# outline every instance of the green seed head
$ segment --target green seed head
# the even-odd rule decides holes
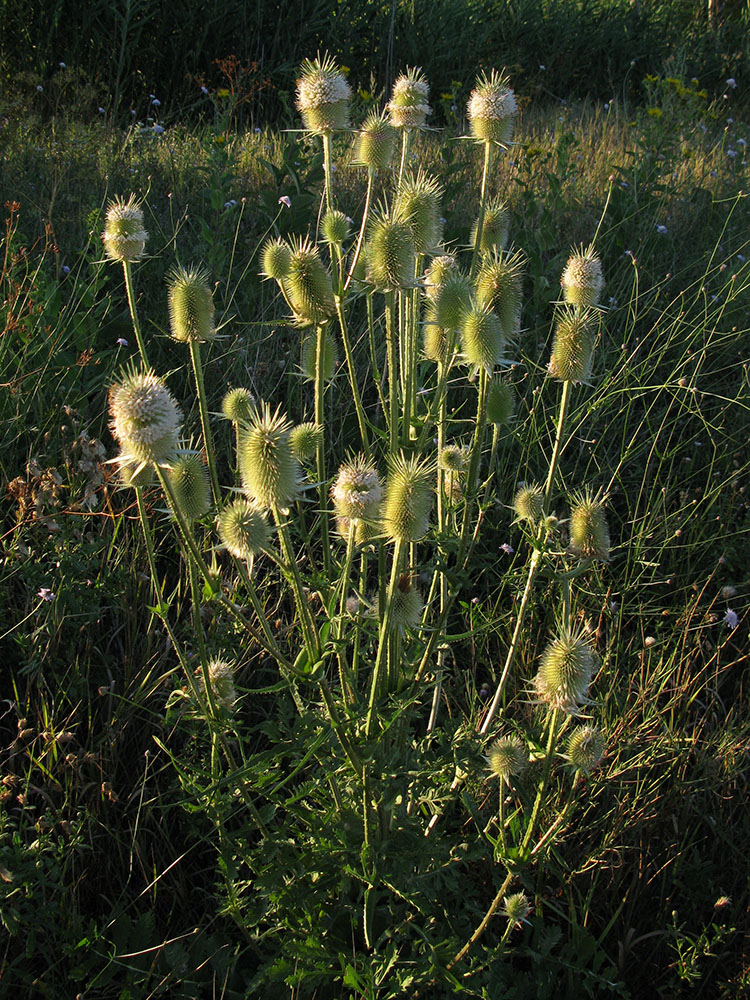
[[[593,725],[584,725],[575,729],[570,735],[567,742],[566,755],[570,764],[575,770],[589,775],[600,763],[604,754],[605,746],[605,739],[601,731]]]
[[[287,278],[290,271],[293,251],[287,242],[280,238],[268,239],[262,249],[262,275],[280,282]]]
[[[460,473],[465,470],[466,462],[466,453],[464,449],[458,446],[450,445],[443,448],[440,454],[438,462],[440,468],[447,472]]]
[[[102,238],[107,256],[113,260],[125,262],[135,262],[143,256],[148,235],[144,228],[144,221],[140,203],[132,193],[127,201],[119,197],[110,202],[107,209],[105,227]]]
[[[238,460],[241,482],[247,496],[263,509],[286,509],[297,495],[300,472],[299,464],[291,449],[291,425],[278,409],[272,414],[267,404],[262,404],[261,410],[255,411],[240,441]]]
[[[112,433],[120,444],[123,455],[138,463],[167,464],[176,451],[182,416],[176,402],[163,382],[151,370],[139,371],[131,368],[120,383],[110,388],[109,401]]]
[[[504,360],[506,339],[499,319],[491,309],[474,304],[465,314],[461,328],[461,340],[463,355],[466,363],[475,368],[484,368],[491,373],[495,365]]]
[[[414,628],[420,624],[424,607],[424,602],[419,592],[412,588],[409,574],[404,574],[399,580],[393,598],[390,622],[392,628],[402,631],[406,628]]]
[[[426,116],[432,112],[428,103],[429,91],[428,83],[420,68],[410,68],[406,73],[398,77],[394,84],[391,100],[386,107],[392,124],[395,128],[412,129],[424,127]]]
[[[232,664],[219,658],[214,658],[209,661],[207,669],[209,683],[216,708],[223,713],[231,715],[235,708],[237,696],[234,678],[234,668]],[[203,672],[200,670],[201,686],[203,688]]]
[[[323,426],[312,422],[307,422],[293,427],[290,436],[290,440],[293,453],[301,463],[307,463],[315,457],[318,446],[323,437]]]
[[[493,142],[506,147],[512,139],[515,117],[518,107],[514,92],[510,89],[506,75],[493,70],[488,77],[483,72],[469,98],[467,110],[472,137],[481,142]]]
[[[234,556],[239,559],[248,560],[268,547],[270,539],[270,528],[262,511],[253,504],[244,499],[238,499],[227,505],[220,513],[217,520],[218,533],[223,546]]]
[[[245,388],[239,387],[228,391],[222,399],[222,414],[228,420],[234,423],[246,422],[250,420],[255,408],[255,401],[251,392]]]
[[[364,166],[371,169],[385,169],[390,165],[394,151],[397,137],[397,133],[385,113],[372,111],[366,118],[358,135],[354,155],[354,164]]]
[[[504,335],[508,340],[517,333],[520,327],[522,284],[525,260],[521,251],[512,254],[494,251],[483,258],[476,280],[476,298],[480,306],[491,309],[496,313],[502,325]]]
[[[297,82],[296,105],[301,114],[305,129],[317,134],[321,134],[348,127],[349,123],[349,104],[351,96],[351,88],[331,57],[326,54],[322,59],[306,60],[302,63],[300,77]]]
[[[384,291],[405,287],[413,283],[415,250],[411,229],[407,222],[380,212],[371,223],[367,253],[368,277],[377,289]]]
[[[588,489],[575,497],[570,519],[570,534],[569,551],[578,557],[599,560],[605,562],[609,561],[610,537],[605,512],[606,498],[599,493],[594,495]]]
[[[447,361],[446,355],[448,346],[448,331],[438,324],[434,311],[430,310],[425,319],[423,333],[423,353],[426,358],[436,363],[443,363]]]
[[[487,206],[484,217],[480,249],[481,253],[489,253],[495,250],[504,250],[508,240],[509,220],[508,208],[503,200],[493,200]],[[472,246],[476,245],[476,240],[478,225],[478,219],[472,229],[470,241]]]
[[[369,458],[360,454],[341,465],[330,492],[336,518],[337,529],[342,538],[349,539],[350,524],[354,523],[354,540],[356,544],[363,544],[376,535],[382,497],[382,484],[376,468]]]
[[[301,350],[301,371],[306,379],[314,381],[316,377],[317,351],[317,333],[311,333],[303,338]],[[330,382],[335,373],[338,362],[338,351],[335,338],[327,328],[323,336],[322,366],[324,382]]]
[[[598,665],[598,658],[583,629],[568,629],[550,643],[542,656],[538,673],[534,681],[536,691],[541,701],[547,702],[552,709],[559,709],[569,714],[575,714],[579,706],[587,700],[588,689]]]
[[[321,230],[322,238],[327,244],[341,246],[348,238],[350,234],[350,221],[344,213],[338,210],[330,210],[324,215],[321,225]]]
[[[440,287],[436,289],[433,304],[433,308],[437,322],[441,326],[450,330],[459,330],[471,305],[471,294],[469,278],[461,272],[457,271],[446,276]]]
[[[208,283],[208,272],[201,268],[189,268],[177,267],[170,274],[168,280],[168,305],[171,335],[178,342],[205,342],[213,339],[215,335],[213,295]]]
[[[520,892],[504,897],[501,913],[508,919],[509,923],[517,927],[524,922],[531,911],[531,907],[527,898],[524,892]]]
[[[542,515],[544,508],[544,500],[545,496],[543,488],[538,483],[532,483],[519,489],[514,500],[514,509],[517,517],[521,520],[525,520],[534,523],[538,522]]]
[[[419,169],[418,174],[405,178],[395,198],[394,217],[402,220],[408,224],[411,231],[413,242],[417,253],[430,253],[439,245],[442,234],[441,201],[443,190],[438,180]]]
[[[302,326],[323,322],[335,313],[335,303],[330,275],[322,263],[317,248],[307,239],[300,238],[296,241],[291,257],[289,271],[286,277],[286,286],[290,303],[294,312],[297,323]]]
[[[386,492],[382,520],[383,533],[392,540],[399,540],[408,542],[420,540],[428,532],[434,493],[433,485],[434,469],[432,463],[427,460],[420,462],[415,457],[407,458],[401,455],[391,458],[386,485]]]
[[[487,419],[490,423],[501,426],[507,426],[512,422],[515,411],[516,399],[512,385],[503,380],[500,376],[496,375],[490,380],[487,391],[486,406]]]
[[[436,301],[440,289],[447,279],[458,272],[459,267],[455,254],[443,254],[433,257],[425,273],[425,294],[428,300],[432,302]]]
[[[167,470],[167,477],[171,485],[177,509],[187,521],[192,522],[207,513],[211,504],[207,469],[201,454],[191,451],[180,451],[173,457]]]
[[[551,374],[562,381],[587,382],[591,373],[595,335],[594,313],[588,311],[582,312],[576,307],[565,307],[559,311],[550,359],[548,367]]]
[[[500,737],[490,748],[488,754],[488,761],[491,773],[503,783],[510,786],[512,778],[522,773],[529,761],[528,753],[521,739],[515,735]]]
[[[584,308],[598,305],[604,283],[600,259],[591,247],[585,249],[582,247],[569,258],[561,278],[564,300],[571,305]]]

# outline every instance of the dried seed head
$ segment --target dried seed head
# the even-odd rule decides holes
[[[533,681],[540,700],[547,702],[552,709],[559,709],[569,714],[575,714],[579,706],[587,700],[588,689],[598,665],[598,658],[588,639],[586,632],[581,628],[563,630],[562,634],[548,645],[542,656],[538,673]]]
[[[434,467],[428,460],[418,461],[415,457],[407,458],[401,455],[391,458],[386,485],[386,492],[382,520],[383,533],[390,539],[410,542],[420,540],[428,532],[434,493],[433,485]]]
[[[425,318],[423,336],[423,353],[426,358],[437,363],[445,363],[447,360],[446,356],[448,345],[447,330],[438,324],[434,311],[430,310]]]
[[[207,468],[200,453],[193,451],[186,450],[175,453],[167,470],[167,477],[171,485],[177,510],[187,521],[192,522],[207,513],[211,504]]]
[[[405,287],[413,283],[415,250],[411,229],[408,223],[402,220],[381,212],[374,218],[370,228],[367,253],[368,279],[380,290],[385,291]]]
[[[127,201],[119,197],[110,202],[107,209],[105,229],[102,235],[106,254],[110,259],[125,262],[135,262],[143,256],[148,235],[144,228],[143,214],[140,203],[132,193]]]
[[[216,708],[227,714],[232,714],[236,705],[237,695],[234,680],[234,666],[229,662],[216,657],[209,661],[207,669],[209,683]],[[203,672],[199,671],[201,685],[203,689]]]
[[[512,139],[515,117],[518,107],[514,92],[510,89],[506,75],[493,70],[489,76],[483,73],[471,94],[468,102],[467,111],[472,136],[480,142],[493,142],[506,147]]]
[[[167,463],[176,451],[182,416],[176,402],[163,382],[151,370],[141,371],[130,369],[121,382],[110,389],[109,406],[112,419],[111,428],[122,449],[123,455],[139,463]]]
[[[542,487],[536,483],[532,483],[519,489],[514,500],[514,509],[518,518],[533,523],[537,523],[543,514],[545,493]]]
[[[438,180],[420,169],[416,175],[409,176],[404,179],[397,193],[394,206],[394,217],[407,223],[410,228],[415,249],[420,254],[432,252],[439,244],[442,234],[441,203],[443,189]]]
[[[239,387],[228,391],[222,399],[222,413],[225,418],[233,423],[246,422],[250,420],[255,408],[255,400],[251,392],[245,388]]]
[[[334,130],[348,127],[351,90],[346,80],[332,58],[326,54],[322,59],[306,60],[302,63],[300,77],[297,82],[296,105],[302,116],[305,129],[317,134],[322,134]]]
[[[393,127],[408,129],[423,128],[427,116],[432,112],[428,103],[429,89],[428,83],[420,68],[410,68],[406,73],[398,77],[394,84],[391,100],[386,107]]]
[[[372,169],[385,169],[390,165],[395,147],[397,137],[397,133],[385,113],[373,111],[368,116],[362,126],[357,138],[353,163]]]
[[[528,753],[521,739],[515,735],[501,737],[488,749],[488,761],[491,773],[503,783],[510,786],[512,778],[522,773],[529,761]]]
[[[286,287],[290,304],[294,312],[297,323],[303,326],[322,322],[335,313],[335,303],[330,275],[321,261],[317,248],[307,239],[299,238],[294,245],[286,278]]]
[[[208,272],[201,268],[189,268],[177,267],[168,276],[168,306],[171,334],[174,339],[180,342],[205,342],[213,339],[215,335],[213,296],[208,283]]]
[[[509,222],[509,215],[507,206],[503,200],[493,200],[487,205],[484,218],[480,248],[480,252],[488,253],[496,249],[501,251],[505,249],[508,240]],[[476,245],[476,240],[478,224],[478,219],[472,229],[470,240],[472,246]]]
[[[601,262],[592,247],[586,248],[582,247],[569,258],[561,279],[561,283],[565,301],[574,306],[585,308],[598,305],[603,287],[604,281],[602,271]]]
[[[610,537],[605,513],[606,497],[600,493],[594,494],[588,489],[575,496],[570,519],[570,533],[569,552],[582,558],[595,559],[605,562],[609,561]]]
[[[305,378],[315,382],[317,361],[317,333],[311,333],[304,337],[301,347],[301,370]],[[338,364],[338,350],[336,341],[330,330],[326,329],[323,334],[322,368],[324,382],[330,382],[334,375]]]
[[[307,422],[296,426],[291,430],[290,441],[293,453],[301,463],[307,463],[315,457],[318,446],[323,437],[323,426],[312,422]]]
[[[490,423],[501,426],[506,426],[510,424],[513,418],[515,411],[516,398],[512,385],[503,380],[500,376],[496,375],[490,381],[487,388],[486,409],[487,419]]]
[[[327,244],[340,246],[350,236],[350,220],[343,212],[334,209],[326,212],[321,224],[321,232],[322,238]]]
[[[520,324],[522,286],[525,258],[521,252],[507,253],[494,251],[483,258],[476,279],[476,298],[480,306],[491,309],[496,313],[502,325],[504,336],[509,339],[519,332]]]
[[[236,558],[247,560],[267,548],[270,540],[270,528],[262,511],[246,500],[238,499],[227,505],[220,513],[217,520],[218,533],[224,547]]]
[[[551,374],[562,381],[585,382],[589,379],[591,371],[595,336],[594,314],[589,311],[581,311],[575,307],[565,307],[559,311],[550,359],[548,367]]]
[[[506,340],[500,321],[497,316],[491,309],[474,304],[464,315],[461,327],[461,340],[463,355],[468,364],[476,368],[484,368],[490,373],[498,363],[504,360]]]
[[[526,919],[531,911],[531,907],[527,898],[524,892],[521,892],[504,897],[501,913],[507,918],[509,922],[515,926],[520,926]]]
[[[280,282],[287,278],[289,274],[293,252],[287,242],[280,238],[266,240],[262,252],[262,273],[265,277],[274,279]]]
[[[265,402],[260,409],[254,412],[241,439],[238,451],[238,461],[242,486],[250,499],[263,509],[286,509],[297,494],[300,471],[298,461],[293,453],[290,439],[291,425],[278,409],[273,414]]]
[[[570,735],[567,742],[566,755],[569,762],[575,770],[588,774],[598,766],[604,754],[605,746],[605,739],[601,731],[593,725],[584,725],[575,729]]]

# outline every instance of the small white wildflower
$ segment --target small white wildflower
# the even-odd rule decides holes
[[[38,595],[43,601],[50,602],[54,600],[55,596],[54,592],[49,588],[43,587],[38,591]]]
[[[656,229],[657,233],[662,234],[666,234],[667,232],[667,228],[665,225],[661,224],[657,224]]]
[[[645,648],[652,648],[656,643],[656,639],[652,636],[647,636],[644,640],[644,644]]]
[[[512,547],[509,543],[505,542],[505,543],[501,544],[500,548],[505,554],[509,555],[514,553],[514,549]]]
[[[157,107],[157,108],[161,106],[161,101],[155,97],[152,97],[151,102],[152,106]]]
[[[278,204],[286,206],[286,208],[291,209],[291,200],[289,196],[283,195],[278,200]]]
[[[204,95],[208,95],[209,92],[207,87],[203,84],[200,89],[201,91]]]
[[[738,617],[735,611],[731,609],[727,609],[726,613],[723,620],[727,627],[731,630],[736,629],[738,622]]]
[[[747,140],[743,137],[736,139],[736,145],[737,145],[744,148],[747,145],[746,141]]]
[[[66,69],[66,63],[61,61],[60,63],[59,61],[59,68],[63,70]]]
[[[736,587],[729,585],[722,587],[721,595],[725,600],[729,600],[732,597],[736,595]]]
[[[127,347],[128,345],[128,341],[124,338],[121,337],[116,340],[117,345],[123,347]]]

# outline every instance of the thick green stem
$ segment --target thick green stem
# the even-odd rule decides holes
[[[134,291],[131,265],[130,261],[124,260],[123,265],[124,277],[129,308],[133,327],[139,352],[144,366],[149,367],[149,363],[144,340],[142,334],[136,306]]]
[[[398,181],[398,187],[400,188],[405,171],[409,147],[411,143],[411,129],[405,128],[402,133],[402,145]]]
[[[310,669],[320,660],[321,649],[319,639],[301,577],[292,545],[288,525],[276,508],[273,513],[278,532],[287,569],[288,579],[293,591],[298,614],[301,626]]]
[[[200,344],[195,341],[190,341],[190,353],[198,398],[203,439],[208,465],[214,506],[218,506],[220,502],[220,494],[214,445],[210,427],[203,372],[202,361],[200,353]]]

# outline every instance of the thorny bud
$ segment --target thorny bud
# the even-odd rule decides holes
[[[242,485],[248,496],[263,509],[286,509],[297,493],[300,473],[298,461],[293,453],[290,439],[291,425],[278,409],[272,414],[268,405],[264,403],[259,411],[254,412],[240,442],[238,460]]]
[[[354,523],[354,540],[356,544],[363,544],[376,534],[377,529],[376,524],[379,514],[383,490],[377,470],[369,458],[360,454],[350,459],[341,465],[330,492],[336,518],[337,529],[342,538],[349,539],[350,524]]]
[[[582,312],[575,307],[567,307],[559,311],[548,368],[551,374],[562,381],[585,382],[589,379],[591,372],[595,334],[593,313],[589,311]]]
[[[609,561],[610,541],[609,529],[604,511],[606,499],[601,493],[593,494],[587,489],[575,497],[570,519],[570,533],[569,552],[580,557],[599,560],[605,562]]]
[[[601,262],[592,247],[586,248],[582,247],[569,258],[561,279],[564,298],[567,303],[580,308],[586,308],[598,305],[604,282],[602,271]]]
[[[247,500],[239,499],[227,505],[220,513],[217,520],[218,533],[224,547],[236,558],[247,560],[267,547],[270,539],[270,528],[262,511]]]
[[[177,342],[205,342],[213,339],[215,335],[213,295],[208,284],[208,272],[201,268],[189,268],[177,267],[170,274],[168,280],[168,305],[171,335]]]
[[[338,350],[336,340],[327,327],[323,333],[322,356],[321,360],[323,377],[324,382],[330,382],[335,373],[338,362]],[[304,337],[301,347],[301,370],[306,379],[315,382],[317,367],[317,331]]]
[[[255,400],[251,392],[245,388],[239,387],[228,391],[222,399],[222,414],[228,420],[234,423],[249,421],[255,409]]]
[[[357,137],[353,163],[372,169],[385,169],[390,165],[394,152],[397,135],[395,130],[385,113],[373,111],[366,118]]]
[[[191,522],[203,516],[209,509],[211,504],[207,468],[200,453],[194,451],[184,450],[176,453],[170,462],[167,472],[167,477],[173,490],[175,504],[180,514]]]
[[[291,447],[294,454],[301,463],[310,462],[315,455],[319,444],[323,436],[323,429],[321,425],[311,422],[307,422],[293,427],[290,436]]]
[[[519,489],[514,500],[514,510],[519,519],[535,523],[542,517],[545,496],[543,488],[538,483],[532,483]]]
[[[519,775],[527,766],[529,759],[528,753],[521,739],[515,735],[501,737],[489,748],[487,760],[492,774],[505,784],[510,786],[512,777]]]
[[[429,460],[419,461],[413,457],[407,459],[402,455],[391,457],[389,472],[386,484],[386,492],[382,520],[383,533],[392,540],[408,542],[420,540],[428,531],[434,493],[433,486],[433,465]]]
[[[570,764],[575,770],[588,774],[598,766],[603,756],[605,747],[605,740],[603,735],[597,727],[588,724],[576,728],[570,735],[567,742],[566,755]]]
[[[140,463],[167,463],[176,451],[182,416],[178,406],[171,394],[160,378],[151,370],[140,371],[130,368],[121,382],[110,389],[109,406],[112,419],[111,428],[122,449],[123,456]]]
[[[442,236],[441,203],[443,189],[438,180],[420,169],[416,175],[405,177],[396,195],[394,207],[394,217],[408,223],[416,252],[420,254],[432,252],[439,244]]]
[[[568,714],[576,714],[579,705],[586,701],[590,683],[598,666],[598,658],[588,639],[586,632],[583,628],[563,629],[560,636],[551,641],[542,656],[539,670],[533,682],[540,700],[547,702],[552,709],[559,709]]]

